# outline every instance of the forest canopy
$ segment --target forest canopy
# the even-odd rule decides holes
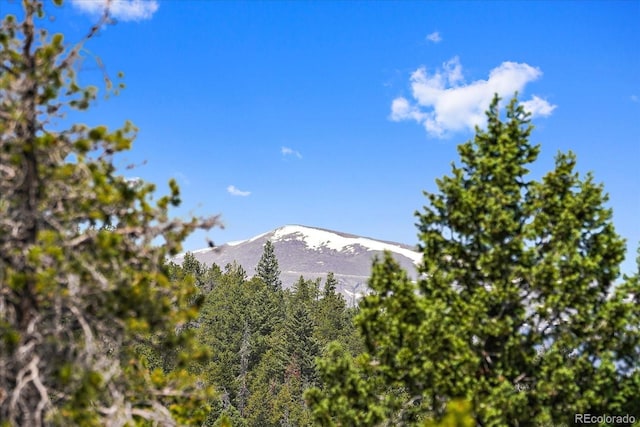
[[[331,271],[321,278],[301,278],[284,290],[274,244],[267,242],[252,278],[239,263],[205,265],[188,252],[179,266],[174,262],[189,232],[221,226],[219,217],[176,219],[169,214],[181,201],[178,185],[170,180],[168,195],[156,197],[156,185],[124,176],[113,160],[132,147],[137,128],[127,121],[120,129],[73,124],[62,130],[52,124],[67,114],[85,112],[97,100],[99,89],[79,83],[77,66],[83,46],[111,21],[108,10],[76,45],[66,43],[62,34],[49,34],[45,29],[51,5],[38,0],[23,0],[23,17],[5,16],[0,29],[0,426],[51,426],[195,425],[202,426],[473,426],[514,426],[571,424],[574,414],[631,414],[640,419],[640,273],[619,277],[626,244],[615,230],[603,185],[576,171],[576,154],[558,152],[554,168],[537,181],[528,173],[542,148],[531,143],[531,117],[515,97],[506,104],[496,95],[486,113],[487,125],[458,147],[459,163],[453,163],[449,174],[437,180],[437,192],[425,194],[427,204],[416,213],[421,261],[415,282],[388,253],[373,263],[368,293],[356,307],[349,307],[338,291],[339,281]],[[105,74],[106,93],[121,88]]]

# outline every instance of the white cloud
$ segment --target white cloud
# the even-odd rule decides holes
[[[421,122],[426,119],[428,115],[424,113],[420,112],[419,108],[410,104],[408,100],[402,97],[399,97],[393,100],[392,105],[391,120],[396,121],[404,120],[408,119],[412,119],[418,122]]]
[[[283,147],[285,146],[281,147],[281,152],[283,156],[293,155],[294,156],[300,159],[302,158],[302,156],[299,152],[288,147]]]
[[[503,98],[511,98],[516,91],[521,92],[528,83],[542,76],[541,70],[525,63],[505,62],[490,71],[488,79],[465,83],[461,64],[458,57],[454,57],[432,73],[428,72],[426,68],[422,67],[413,72],[410,78],[413,102],[401,97],[394,99],[391,105],[390,119],[394,121],[413,120],[423,125],[430,136],[443,137],[450,133],[466,130],[473,130],[476,125],[482,126],[485,122],[485,112],[496,92]],[[533,116],[549,116],[556,107],[538,96],[533,96],[531,100],[522,103]]]
[[[426,36],[427,41],[433,42],[434,43],[438,43],[442,41],[442,38],[439,32],[438,31],[434,31],[436,32],[431,33]]]
[[[234,196],[240,196],[245,197],[250,195],[252,193],[249,191],[243,191],[237,188],[233,185],[229,185],[227,188],[228,193]]]
[[[154,13],[158,10],[159,5],[157,0],[112,0],[110,3],[110,15],[118,20],[125,21],[137,21],[150,19]],[[96,15],[102,14],[107,4],[107,0],[71,0],[71,3],[78,9],[89,14]]]
[[[547,101],[540,98],[534,95],[531,100],[522,102],[522,105],[526,111],[531,113],[533,117],[539,116],[546,117],[550,115],[557,106],[549,104]]]

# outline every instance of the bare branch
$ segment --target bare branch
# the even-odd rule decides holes
[[[85,352],[92,356],[95,352],[95,348],[93,334],[89,325],[85,318],[75,305],[68,308],[76,317],[81,326],[85,336]]]

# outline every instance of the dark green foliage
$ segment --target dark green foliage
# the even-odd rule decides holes
[[[247,280],[247,275],[245,269],[235,261],[232,262],[226,265],[224,270],[224,274],[226,279],[229,283],[239,284]]]
[[[352,320],[353,314],[348,311],[344,297],[336,292],[338,283],[332,272],[328,273],[323,289],[322,297],[317,303],[317,307],[314,322],[315,326],[314,337],[322,348],[332,341],[339,340],[353,350],[358,351],[353,347],[357,339],[356,332]]]
[[[311,311],[313,311],[315,307],[315,303],[319,295],[319,279],[315,281],[307,280],[302,276],[294,284],[292,290],[293,292],[291,296],[293,305],[303,305]]]
[[[318,363],[322,388],[313,387],[305,392],[305,397],[312,411],[313,418],[317,424],[325,426],[375,426],[387,419],[387,410],[377,402],[379,390],[384,392],[384,385],[377,376],[368,374],[372,372],[370,368],[371,358],[365,354],[354,361],[352,356],[337,341],[330,344],[322,359]]]
[[[196,283],[202,286],[202,282],[204,277],[204,273],[206,268],[203,264],[199,262],[191,252],[187,252],[184,256],[182,267],[183,273],[186,275],[190,275],[194,277],[196,281]]]
[[[274,247],[269,239],[265,244],[263,253],[256,268],[256,275],[263,280],[266,285],[274,291],[282,290],[282,283],[280,279],[280,272],[278,262],[274,252]]]
[[[331,297],[335,295],[336,295],[337,287],[338,283],[335,277],[333,272],[329,272],[327,275],[324,286],[323,291],[323,296],[324,298]]]
[[[283,365],[285,366],[285,375],[296,375],[304,385],[311,385],[316,382],[315,359],[319,354],[319,347],[313,335],[314,326],[311,315],[308,308],[303,305],[294,305],[290,309],[284,324],[284,348],[282,348]]]
[[[507,106],[505,120],[501,119],[497,97],[487,113],[487,131],[478,130],[474,139],[458,147],[463,166],[452,165],[452,174],[437,180],[439,194],[426,193],[429,203],[417,217],[423,261],[418,271],[423,275],[414,285],[389,256],[375,265],[370,283],[373,293],[363,300],[356,321],[365,339],[366,351],[354,361],[334,347],[319,367],[324,388],[311,390],[308,395],[316,419],[326,425],[378,425],[420,425],[423,418],[442,417],[449,401],[466,398],[478,423],[488,426],[570,423],[573,413],[611,414],[638,411],[637,386],[640,382],[640,314],[638,277],[625,278],[624,283],[614,286],[624,254],[624,243],[613,228],[605,194],[589,173],[583,180],[575,170],[575,156],[571,153],[557,155],[555,169],[538,182],[528,178],[528,165],[536,159],[540,148],[529,143],[531,128],[528,117],[515,99]],[[338,387],[347,378],[348,386]]]
[[[420,351],[432,343],[420,331],[425,317],[423,303],[416,295],[416,288],[390,254],[386,253],[383,261],[375,264],[369,285],[373,293],[362,301],[356,321],[361,330],[366,350],[354,359],[342,346],[335,343],[329,346],[325,358],[319,365],[320,377],[323,387],[310,390],[306,396],[313,409],[314,417],[323,425],[375,426],[385,422],[389,425],[399,425],[417,421],[417,416],[421,411],[414,398],[420,395],[428,378],[423,377],[424,372],[416,367],[430,362]]]
[[[229,264],[216,280],[216,284],[204,298],[201,314],[194,329],[200,343],[209,349],[209,356],[191,368],[205,385],[209,385],[218,391],[219,398],[209,402],[211,410],[204,425],[221,425],[227,421],[234,425],[282,426],[311,426],[311,415],[303,398],[304,389],[318,382],[315,359],[329,340],[337,338],[351,348],[356,348],[358,340],[343,298],[335,293],[336,280],[329,275],[320,299],[320,281],[300,278],[291,291],[283,291],[277,287],[269,286],[258,276],[248,280],[243,268],[236,264]],[[169,264],[173,276],[197,283],[217,267],[190,268],[196,275],[185,274],[184,267]],[[188,265],[199,265],[190,256]]]

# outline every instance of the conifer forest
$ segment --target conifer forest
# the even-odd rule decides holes
[[[265,243],[258,265],[206,265],[189,252],[176,262],[189,233],[223,227],[221,216],[177,218],[171,213],[181,202],[180,186],[171,180],[167,194],[160,194],[154,183],[127,179],[115,161],[131,148],[138,129],[129,121],[116,128],[69,123],[64,114],[88,111],[103,94],[126,90],[118,77],[105,73],[103,87],[83,86],[76,71],[85,46],[110,22],[108,9],[79,43],[70,45],[63,34],[47,32],[47,21],[62,1],[23,0],[21,16],[4,15],[0,35],[0,427],[33,426],[225,426],[241,427],[364,426],[553,426],[577,424],[575,414],[628,414],[626,421],[609,418],[599,425],[630,425],[640,421],[640,271],[622,275],[620,268],[628,243],[616,232],[605,186],[593,174],[577,172],[579,152],[558,152],[554,166],[537,180],[529,172],[544,147],[532,141],[533,120],[515,94],[508,100],[495,95],[485,114],[487,124],[459,146],[449,172],[436,180],[437,191],[424,191],[424,206],[416,206],[415,219],[421,261],[414,281],[388,253],[371,264],[367,294],[355,305],[346,303],[332,270],[319,279],[301,276],[293,286],[285,288],[272,242]]]

